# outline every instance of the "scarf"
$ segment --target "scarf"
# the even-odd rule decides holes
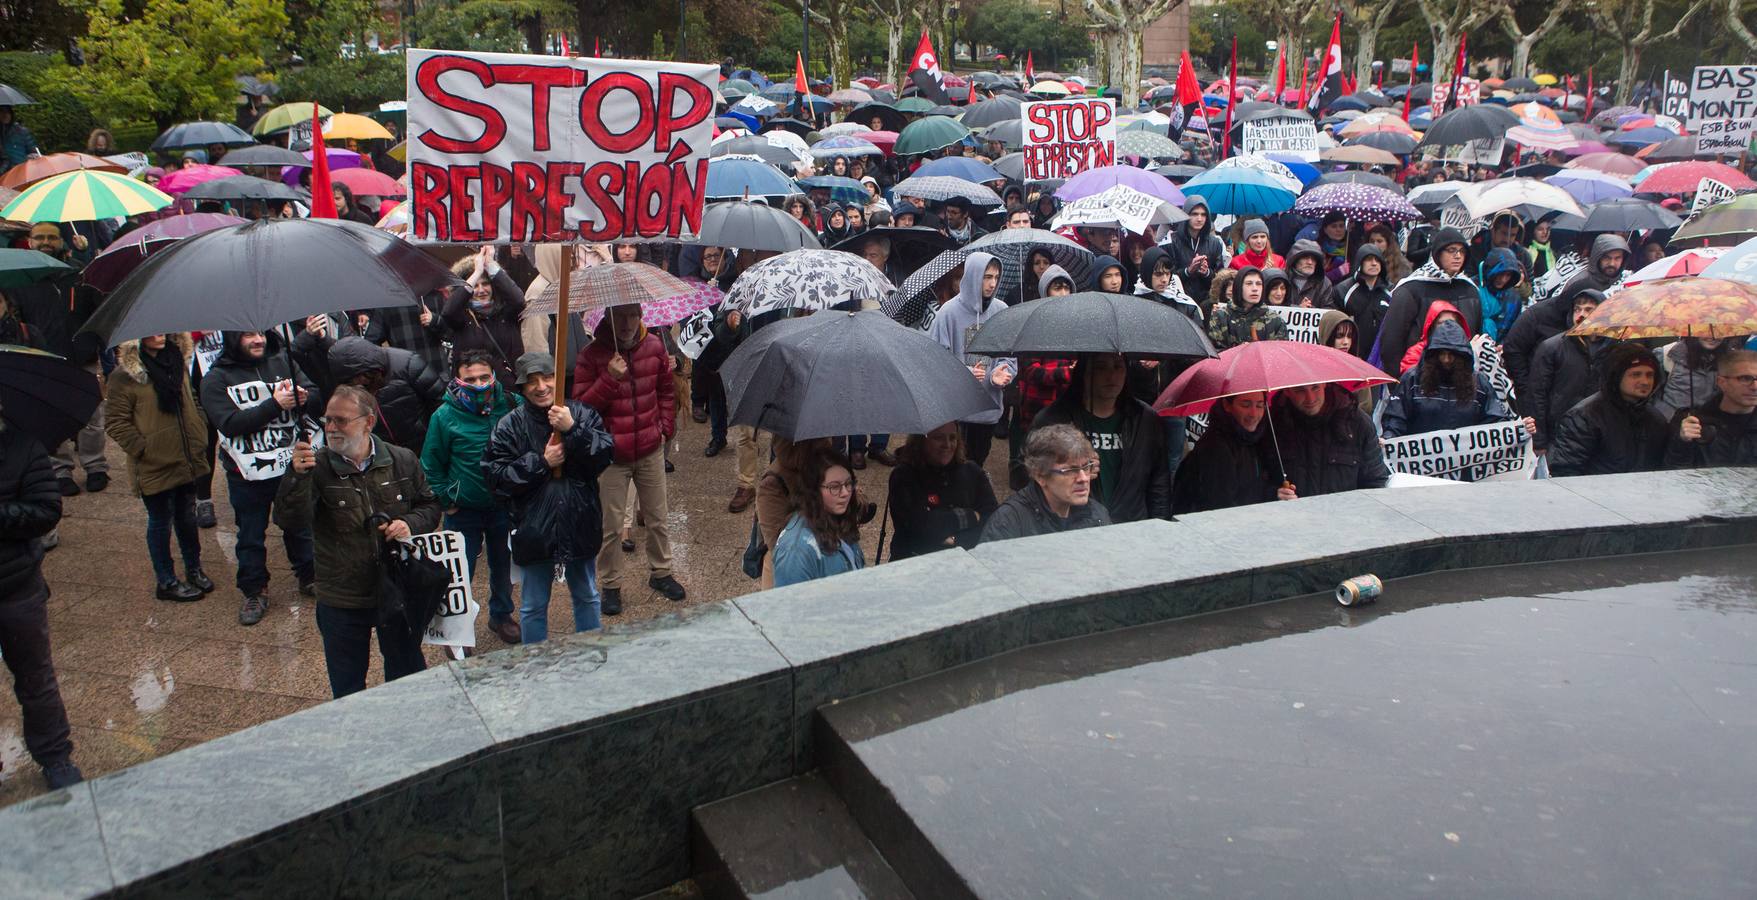
[[[449,389],[452,396],[465,411],[478,415],[488,415],[494,407],[494,392],[498,385],[492,381],[485,385],[471,385],[455,377]]]
[[[173,341],[167,340],[166,346],[155,353],[147,351],[144,347],[140,347],[140,357],[143,367],[154,390],[159,411],[173,415],[180,412],[186,373],[180,348]]]

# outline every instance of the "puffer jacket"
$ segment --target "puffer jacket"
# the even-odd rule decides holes
[[[1173,512],[1179,514],[1248,505],[1273,499],[1279,483],[1272,459],[1265,463],[1262,439],[1268,436],[1269,423],[1263,420],[1253,432],[1244,432],[1233,417],[1217,403],[1208,415],[1208,427],[1179,465],[1173,487]]]
[[[1659,362],[1650,350],[1635,344],[1619,344],[1607,354],[1600,390],[1563,414],[1556,425],[1548,453],[1549,470],[1554,477],[1658,470],[1663,465],[1667,440],[1667,420],[1649,400],[1633,403],[1624,398],[1619,387],[1626,371],[1640,364],[1653,368],[1657,379]]]
[[[1421,364],[1403,374],[1393,394],[1386,400],[1381,420],[1381,433],[1388,438],[1461,428],[1514,419],[1515,413],[1504,405],[1484,375],[1473,371],[1475,385],[1473,398],[1463,403],[1456,402],[1453,388],[1446,384],[1439,385],[1432,394],[1421,392],[1421,372],[1430,365],[1436,365],[1435,356],[1442,351],[1450,351],[1470,362],[1474,356],[1461,326],[1457,322],[1443,321],[1434,328]]]
[[[1286,306],[1309,306],[1317,308],[1335,308],[1338,304],[1334,286],[1327,276],[1327,257],[1315,240],[1299,240],[1294,243],[1288,255],[1285,270],[1290,281],[1290,294]],[[1303,277],[1296,273],[1296,264],[1301,258],[1310,256],[1316,261],[1313,275]]]
[[[1360,409],[1354,396],[1339,386],[1326,385],[1325,408],[1316,416],[1305,416],[1286,395],[1278,396],[1272,408],[1284,479],[1293,483],[1298,496],[1307,497],[1358,489],[1385,487],[1390,476],[1377,431],[1370,417]]]
[[[118,365],[108,383],[105,401],[105,431],[126,453],[131,478],[139,495],[157,494],[199,480],[209,474],[212,468],[206,456],[208,422],[195,398],[185,367],[180,406],[174,414],[162,411],[142,360],[139,340],[124,341],[117,349]],[[187,333],[173,335],[173,342],[186,362],[194,357],[194,342]]]
[[[562,438],[565,457],[560,481],[555,479],[543,459],[543,450],[553,432],[545,411],[523,404],[506,415],[494,427],[482,464],[488,486],[500,503],[510,503],[514,532],[511,549],[514,563],[521,565],[550,561],[562,563],[577,559],[594,560],[602,544],[602,515],[598,491],[598,476],[611,464],[612,440],[596,410],[581,403],[571,401],[567,406],[576,423]]]
[[[1112,524],[1112,519],[1103,504],[1094,497],[1084,505],[1072,507],[1066,519],[1058,516],[1048,507],[1040,487],[1033,481],[1022,489],[1014,492],[996,508],[983,527],[980,542],[987,543],[1045,534],[1050,534]]]
[[[616,346],[609,316],[595,329],[593,342],[579,352],[574,368],[571,397],[597,410],[614,441],[616,463],[628,465],[656,451],[676,430],[676,401],[671,359],[659,337],[641,329],[632,347],[621,350],[629,368],[623,380],[612,379],[607,368]]]
[[[1216,306],[1210,314],[1208,329],[1209,337],[1217,350],[1223,350],[1244,343],[1261,340],[1287,340],[1287,322],[1260,302],[1247,309],[1242,302],[1241,295],[1245,277],[1253,272],[1261,275],[1261,271],[1253,267],[1244,267],[1232,281],[1229,302],[1224,306]]]
[[[1478,288],[1483,320],[1483,333],[1496,340],[1510,332],[1520,314],[1523,302],[1519,289],[1524,279],[1525,270],[1516,254],[1507,248],[1491,248],[1478,268]],[[1506,286],[1498,290],[1493,287],[1494,278],[1507,273],[1513,278]]]
[[[1335,286],[1338,305],[1355,322],[1358,332],[1354,355],[1365,360],[1377,340],[1381,324],[1390,305],[1391,292],[1384,255],[1375,244],[1367,243],[1357,251],[1352,275]],[[1368,257],[1378,258],[1381,263],[1381,275],[1369,284],[1361,273],[1361,262]]]
[[[1168,255],[1174,271],[1183,283],[1187,293],[1196,299],[1208,296],[1214,275],[1224,268],[1228,261],[1224,242],[1214,231],[1212,212],[1204,198],[1197,193],[1186,197],[1183,209],[1186,214],[1198,208],[1210,211],[1209,221],[1200,232],[1193,231],[1187,221],[1173,227],[1169,238],[1161,247]],[[1193,271],[1191,267],[1197,256],[1208,258],[1208,267],[1205,273]]]
[[[40,563],[45,552],[39,539],[54,529],[62,516],[62,499],[49,455],[38,440],[27,432],[0,421],[0,603],[21,601],[47,595],[47,587],[41,576]]]
[[[274,509],[275,523],[287,531],[310,529],[315,536],[316,594],[319,603],[339,608],[370,609],[379,606],[378,580],[379,562],[384,540],[370,520],[378,513],[407,522],[411,535],[432,532],[441,524],[442,508],[431,492],[415,453],[381,440],[373,440],[373,456],[365,471],[358,470],[352,463],[328,448],[318,450],[316,466],[304,474],[290,468],[282,479]]]
[[[378,407],[374,435],[419,453],[423,447],[429,418],[445,398],[445,385],[439,373],[428,367],[420,357],[407,350],[377,346],[360,337],[344,337],[327,348],[328,369],[337,384],[344,384],[356,377],[376,371],[383,373],[383,382],[373,395]]]
[[[1697,410],[1679,410],[1668,424],[1665,468],[1692,468],[1716,466],[1757,466],[1757,413],[1738,415],[1725,412],[1721,407],[1722,396],[1718,391],[1701,402]],[[1702,429],[1702,439],[1695,442],[1684,441],[1677,435],[1681,421],[1688,415],[1697,415]]]
[[[1126,441],[1115,486],[1108,490],[1111,499],[1105,506],[1113,522],[1128,522],[1151,518],[1169,519],[1171,515],[1171,477],[1165,427],[1159,418],[1147,404],[1135,399],[1126,390],[1117,402],[1122,415],[1118,428]],[[1082,430],[1086,414],[1082,403],[1086,391],[1085,364],[1075,365],[1069,386],[1054,403],[1037,415],[1032,425],[1033,430],[1056,424],[1066,424]],[[1098,491],[1101,486],[1094,481],[1093,490]]]
[[[1534,357],[1528,394],[1515,393],[1521,409],[1535,419],[1537,426],[1534,442],[1535,449],[1544,449],[1549,446],[1556,427],[1562,416],[1599,387],[1603,359],[1610,343],[1602,338],[1584,338],[1557,333],[1542,343]]]
[[[466,409],[455,397],[448,395],[446,400],[430,419],[421,457],[424,472],[434,493],[444,506],[485,511],[494,507],[494,499],[487,485],[482,464],[494,426],[523,401],[495,384],[492,390],[492,398],[484,412],[478,413]]]

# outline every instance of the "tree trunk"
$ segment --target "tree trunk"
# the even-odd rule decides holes
[[[1355,64],[1355,79],[1362,86],[1372,85],[1372,66],[1376,53],[1376,41],[1380,26],[1370,23],[1365,23],[1358,26],[1358,46]]]
[[[887,61],[884,81],[893,85],[897,85],[900,77],[900,61],[901,47],[905,22],[902,17],[887,20]]]
[[[1120,84],[1121,95],[1120,108],[1127,110],[1133,110],[1139,102],[1144,50],[1143,45],[1143,32],[1145,23],[1119,34],[1121,63]]]
[[[1538,32],[1532,32],[1514,42],[1512,62],[1508,78],[1522,78],[1528,76],[1530,54],[1535,44],[1543,35]]]
[[[1615,105],[1627,105],[1633,91],[1636,74],[1639,69],[1643,48],[1639,42],[1625,42],[1620,63]]]
[[[1430,64],[1434,85],[1449,84],[1453,76],[1459,41],[1458,34],[1443,26],[1435,26],[1435,56]]]

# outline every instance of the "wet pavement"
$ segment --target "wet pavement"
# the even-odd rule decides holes
[[[74,760],[90,778],[297,711],[330,698],[312,600],[298,595],[275,529],[269,529],[269,615],[255,627],[239,626],[234,578],[234,531],[223,474],[214,480],[219,528],[202,531],[205,570],[220,587],[199,603],[157,601],[144,542],[145,512],[128,479],[123,455],[113,443],[108,450],[113,481],[106,491],[66,499],[59,548],[49,553],[43,567],[52,592],[49,608],[54,658],[73,729]],[[736,455],[730,448],[711,460],[702,456],[709,429],[683,415],[671,455],[677,467],[668,484],[675,574],[690,593],[684,604],[674,604],[647,588],[642,550],[624,582],[624,614],[606,623],[610,629],[668,613],[680,607],[739,596],[757,588],[740,570],[753,513],[730,514],[725,507],[736,484]],[[26,753],[10,673],[0,666],[0,807],[46,792],[39,770]],[[485,564],[473,589],[484,608],[477,621],[477,652],[488,652],[506,646],[487,630]],[[875,463],[858,475],[861,490],[882,509],[889,469]],[[559,587],[548,611],[552,636],[572,632],[571,607]],[[988,463],[992,480],[1004,490],[1005,443],[999,441]],[[863,545],[869,561],[877,542],[878,520],[863,528]],[[374,650],[368,686],[382,681],[381,664]],[[446,658],[439,648],[426,648],[430,666]],[[634,539],[644,549],[644,536],[637,527]]]
[[[944,896],[1015,897],[1226,896],[1757,896],[1757,764],[1757,560],[1750,547],[1437,574],[1390,582],[1378,605],[1344,610],[1325,594],[1030,648],[823,709],[839,745],[865,822],[880,821],[909,851],[886,855],[954,885]]]

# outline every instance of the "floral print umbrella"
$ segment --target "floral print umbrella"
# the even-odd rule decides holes
[[[1609,297],[1585,320],[1571,330],[1570,334],[1585,336],[1604,336],[1620,340],[1668,337],[1726,337],[1757,333],[1757,286],[1737,281],[1703,276],[1686,276],[1655,280],[1620,291]]]

